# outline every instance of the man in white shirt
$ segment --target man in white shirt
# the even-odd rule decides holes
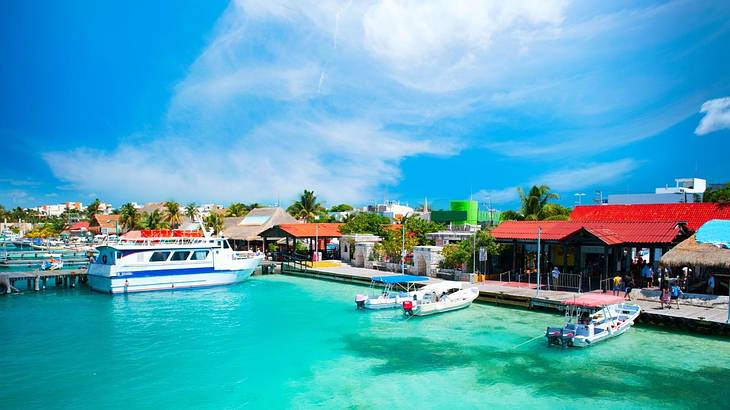
[[[551,272],[552,279],[553,285],[553,289],[556,290],[557,290],[558,284],[558,279],[560,275],[560,271],[557,266],[554,266],[553,270]]]

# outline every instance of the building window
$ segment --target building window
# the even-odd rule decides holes
[[[173,261],[186,261],[191,252],[189,251],[177,251],[175,252],[174,252],[170,260]]]
[[[210,252],[207,250],[197,250],[193,252],[191,258],[190,256],[190,260],[205,260]]]
[[[171,252],[167,251],[155,251],[150,258],[150,262],[157,262],[166,261],[168,257],[169,257]]]

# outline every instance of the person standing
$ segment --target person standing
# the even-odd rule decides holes
[[[645,264],[641,272],[645,287],[649,288],[653,286],[653,271],[650,265],[649,264]]]
[[[557,266],[554,266],[551,272],[552,279],[553,283],[553,289],[556,290],[558,289],[558,280],[561,273]]]
[[[710,273],[710,276],[707,282],[707,293],[711,295],[714,295],[715,282],[715,278],[714,273]]]
[[[669,289],[665,287],[664,287],[662,288],[661,289],[661,295],[660,297],[661,309],[664,309],[665,303],[670,309],[671,307],[670,302],[670,298]]]
[[[613,295],[615,296],[619,296],[621,281],[621,276],[619,272],[617,272],[612,281],[613,281]]]
[[[627,275],[624,279],[625,288],[625,292],[624,299],[630,301],[631,299],[631,292],[635,285],[633,278],[629,275]]]

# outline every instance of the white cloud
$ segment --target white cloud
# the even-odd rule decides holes
[[[55,175],[69,182],[78,190],[99,192],[124,200],[131,196],[146,200],[154,199],[244,201],[270,202],[278,197],[293,198],[304,189],[314,189],[321,199],[358,202],[375,196],[374,189],[381,184],[394,184],[400,176],[399,161],[407,156],[427,154],[449,154],[451,147],[417,140],[409,136],[388,132],[371,123],[320,120],[296,123],[270,123],[224,145],[170,138],[142,145],[121,145],[112,152],[79,149],[71,152],[49,153],[44,156]]]
[[[540,175],[524,185],[523,189],[533,185],[547,184],[553,192],[573,192],[587,188],[597,187],[607,183],[613,183],[627,178],[637,168],[640,163],[632,159],[624,159],[605,163],[589,163]],[[518,199],[517,186],[512,186],[507,188],[492,190],[481,190],[475,194],[475,198],[482,200],[490,199],[495,204],[512,202]]]
[[[716,131],[730,128],[730,97],[724,97],[707,101],[703,104],[700,110],[701,113],[705,114],[704,116],[695,130],[695,135],[704,135]]]

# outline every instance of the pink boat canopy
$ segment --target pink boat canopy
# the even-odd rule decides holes
[[[624,301],[624,297],[609,295],[611,294],[597,293],[586,293],[572,299],[566,300],[562,302],[565,305],[588,307],[594,308],[609,305],[621,303]]]

